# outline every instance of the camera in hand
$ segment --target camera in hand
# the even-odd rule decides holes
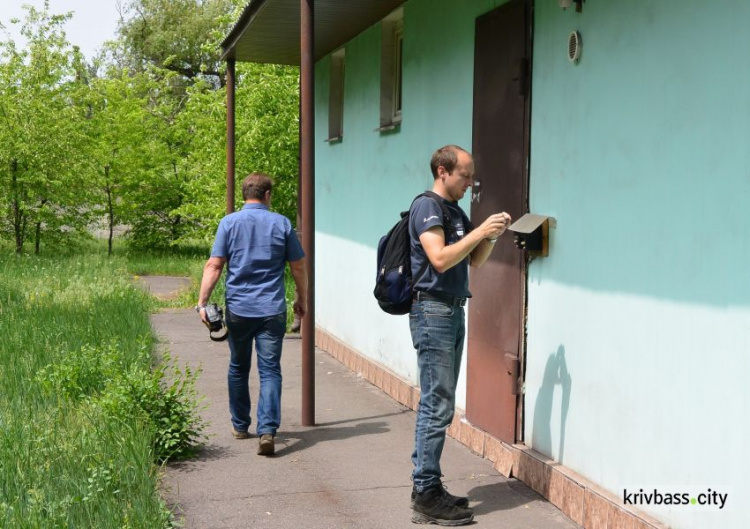
[[[225,327],[223,309],[214,303],[212,303],[205,306],[204,308],[206,312],[206,320],[205,324],[209,330],[209,336],[212,341],[222,341],[227,339],[228,331]],[[225,331],[223,335],[217,336],[213,335],[223,330]]]

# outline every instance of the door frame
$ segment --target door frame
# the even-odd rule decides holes
[[[530,156],[531,138],[531,113],[533,93],[533,47],[534,25],[534,0],[525,0],[527,21],[526,30],[526,48],[528,61],[526,74],[527,84],[527,92],[524,105],[524,129],[523,134],[524,150],[526,197],[526,212],[530,212],[530,196],[531,192],[530,169],[531,160]],[[524,439],[525,405],[525,390],[527,346],[528,312],[528,270],[531,259],[525,251],[525,260],[523,272],[523,307],[521,337],[521,343],[519,349],[519,397],[517,401],[516,420],[516,443],[523,443]]]

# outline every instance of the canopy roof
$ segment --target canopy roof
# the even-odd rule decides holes
[[[251,62],[296,65],[300,65],[300,0],[251,0],[235,25],[222,43],[222,59],[234,59],[239,62]],[[407,0],[314,0],[314,30],[315,40],[314,49],[316,61],[328,54],[383,18]]]

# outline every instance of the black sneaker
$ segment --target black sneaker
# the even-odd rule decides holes
[[[449,493],[446,488],[444,484],[441,483],[443,490],[444,495],[447,497],[448,501],[459,507],[465,508],[469,506],[469,501],[467,497],[459,496],[455,496]],[[413,487],[411,495],[411,507],[413,510],[416,496],[416,489]]]
[[[471,509],[457,506],[449,500],[443,487],[442,484],[438,484],[415,495],[412,519],[412,523],[423,524],[436,524],[442,526],[459,526],[468,524],[473,521],[474,514]]]

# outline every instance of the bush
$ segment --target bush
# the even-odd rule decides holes
[[[85,345],[78,350],[61,356],[62,360],[44,367],[36,378],[46,390],[74,400],[88,399],[94,407],[99,407],[115,420],[126,422],[135,415],[146,427],[151,437],[155,462],[163,463],[171,459],[181,459],[192,455],[203,438],[204,423],[200,416],[199,398],[195,389],[195,382],[199,373],[192,370],[187,365],[182,371],[167,353],[159,364],[148,370],[151,349],[145,338],[140,348],[141,361],[130,361],[129,365],[117,344],[112,343],[99,347]]]

